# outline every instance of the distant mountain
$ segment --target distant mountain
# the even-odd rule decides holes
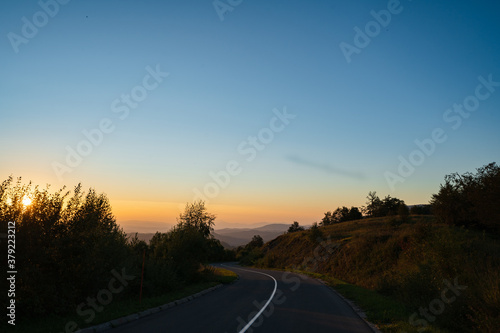
[[[275,223],[253,228],[225,228],[216,230],[213,233],[214,237],[219,240],[224,247],[229,249],[248,244],[254,235],[260,235],[265,242],[269,241],[286,232],[291,224]],[[148,243],[155,233],[137,233],[139,239]],[[135,232],[127,232],[127,237],[134,237]]]
[[[140,240],[144,240],[147,244],[155,234],[156,233],[137,233],[139,241]],[[130,239],[134,237],[136,233],[126,233],[128,238]]]
[[[254,228],[227,228],[216,230],[214,233],[214,237],[219,240],[228,244],[233,247],[236,247],[241,245],[245,245],[252,240],[253,235],[259,235],[263,238],[264,242],[271,240],[284,233],[287,231],[290,225],[288,224],[271,224],[260,227]]]
[[[268,231],[270,232],[277,231],[284,232],[282,231],[287,231],[291,224],[292,223],[286,224],[278,224],[274,223],[276,224],[269,224],[261,227],[255,228],[253,229],[256,230]]]
[[[228,228],[248,229],[252,229],[272,224],[285,224],[287,223],[277,222],[259,222],[249,223],[239,222],[235,222],[215,221],[216,225],[215,226],[216,230]]]
[[[166,232],[170,230],[175,224],[165,222],[151,221],[137,220],[126,220],[122,221],[118,221],[118,223],[124,230],[127,234],[131,234],[136,232],[147,233],[154,233],[158,231],[161,232]]]

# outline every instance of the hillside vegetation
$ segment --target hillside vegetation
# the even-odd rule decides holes
[[[10,269],[18,268],[20,274],[12,277],[10,299],[4,298],[2,302],[4,309],[14,304],[17,310],[9,313],[9,325],[32,332],[45,331],[59,331],[68,322],[66,332],[98,323],[104,314],[108,319],[113,319],[113,311],[123,303],[134,304],[126,309],[135,311],[144,298],[148,305],[148,298],[167,297],[174,293],[203,284],[208,288],[210,283],[220,281],[220,272],[207,272],[203,264],[214,261],[232,259],[232,253],[225,250],[212,235],[215,216],[207,211],[203,201],[187,204],[184,212],[179,215],[178,224],[166,233],[156,233],[147,244],[136,236],[129,239],[117,223],[106,195],[97,193],[92,187],[85,193],[80,184],[70,191],[63,188],[53,193],[32,184],[23,185],[20,178],[16,181],[11,176],[0,184],[0,233],[6,234],[9,224],[11,235],[15,234],[16,253],[11,247],[9,254],[15,254],[15,260],[10,259]],[[38,323],[51,316],[53,320],[47,324],[52,329],[38,328]],[[76,319],[68,321],[64,318],[77,314]],[[223,281],[232,277],[223,277]]]
[[[417,313],[408,317],[408,326],[416,331],[430,325],[456,332],[470,331],[493,332],[500,326],[499,310],[500,306],[500,246],[496,237],[485,233],[439,223],[433,216],[413,216],[402,219],[396,216],[364,219],[325,226],[283,235],[264,245],[262,258],[256,262],[259,267],[299,270],[324,274],[367,289],[373,290],[405,305],[408,314]],[[390,331],[400,331],[401,327],[393,327]],[[457,286],[453,291],[449,284]]]

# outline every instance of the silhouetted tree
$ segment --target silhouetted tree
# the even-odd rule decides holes
[[[128,252],[125,234],[116,223],[107,197],[103,194],[98,194],[91,188],[85,195],[80,184],[76,186],[71,197],[66,200],[70,192],[64,188],[54,193],[49,193],[49,186],[42,190],[38,186],[33,187],[31,183],[22,186],[20,177],[15,183],[10,176],[0,187],[0,217],[2,226],[11,221],[16,221],[16,264],[23,269],[16,288],[16,301],[19,305],[19,312],[27,316],[66,313],[71,306],[75,306],[89,295],[93,294],[108,282],[110,271],[125,266]],[[31,198],[31,203],[22,202],[27,198]]]
[[[405,221],[408,220],[410,213],[409,209],[407,205],[403,203],[404,204],[400,204],[398,210],[398,214],[401,219],[401,220]]]
[[[333,223],[338,223],[346,221],[347,218],[349,214],[349,210],[347,207],[343,206],[342,208],[338,207],[332,214],[332,217]]]
[[[401,205],[405,205],[404,201],[401,200],[396,198],[393,198],[389,195],[387,195],[382,201],[381,205],[378,212],[377,213],[378,216],[389,216],[398,215],[399,210]]]
[[[211,237],[215,216],[207,212],[203,202],[188,204],[185,212],[180,215],[179,224],[167,233],[156,233],[148,244],[138,239],[137,235],[128,241],[124,232],[117,224],[108,199],[105,194],[99,194],[92,188],[85,193],[79,183],[71,192],[63,188],[53,193],[49,193],[49,187],[42,189],[29,183],[23,186],[20,178],[15,181],[10,177],[0,184],[0,224],[5,230],[9,221],[16,222],[16,264],[23,269],[16,282],[16,306],[19,317],[28,318],[47,315],[61,315],[73,311],[83,301],[109,284],[112,269],[136,278],[140,275],[145,251],[144,293],[148,295],[161,293],[180,288],[199,277],[200,264],[216,256],[220,257],[224,250],[218,241]],[[140,279],[131,279],[123,292],[113,295],[114,299],[129,296],[133,293],[134,299],[138,294]],[[7,306],[3,299],[1,305]],[[31,199],[30,205],[27,198]]]
[[[372,217],[376,216],[377,213],[380,208],[382,202],[381,201],[379,197],[377,196],[375,191],[370,191],[367,197],[366,197],[368,201],[366,203],[366,215]]]
[[[253,265],[259,259],[263,257],[262,246],[263,248],[264,242],[260,235],[254,235],[251,241],[243,247],[241,246],[237,248],[236,253],[236,259],[239,260],[240,264],[245,265]]]
[[[258,248],[262,247],[264,243],[263,238],[259,235],[255,235],[251,238],[253,239],[247,244],[246,248],[249,249]]]
[[[199,278],[198,273],[200,266],[208,257],[208,239],[195,227],[191,225],[186,225],[178,224],[168,233],[167,244],[167,252],[168,256],[182,280],[190,282],[197,280]]]
[[[202,200],[191,203],[187,203],[185,209],[184,213],[181,213],[178,219],[178,222],[181,227],[186,226],[191,226],[200,231],[204,237],[208,237],[210,236],[214,226],[215,215],[208,213],[206,209],[205,204]]]
[[[314,222],[309,230],[309,239],[313,242],[321,241],[323,237],[323,234],[319,227],[317,222]]]
[[[348,216],[346,221],[349,221],[361,219],[363,218],[363,216],[359,208],[357,207],[351,207],[349,211]]]
[[[327,212],[323,214],[325,215],[323,218],[320,223],[320,225],[325,226],[330,225],[334,223],[334,221],[332,217],[332,213],[331,212]]]
[[[419,205],[415,205],[410,208],[410,214],[413,215],[432,215],[432,206],[428,204],[423,204]]]
[[[367,197],[368,201],[366,203],[365,213],[371,217],[380,217],[398,215],[400,206],[406,204],[402,200],[392,197],[388,194],[382,201],[376,194],[376,192],[369,192]]]
[[[362,218],[362,214],[359,209],[360,208],[354,207],[348,208],[344,206],[343,207],[339,207],[334,211],[325,213],[325,216],[320,224],[323,226],[332,224],[360,219]]]
[[[128,244],[131,249],[135,254],[139,255],[143,255],[144,250],[145,251],[149,249],[148,245],[144,240],[140,240],[137,233],[136,232],[134,236],[129,238],[128,240]]]
[[[445,176],[445,184],[441,184],[439,192],[432,196],[431,202],[434,213],[441,221],[450,225],[459,225],[483,228],[500,234],[500,167],[494,162],[477,169],[477,174],[467,173],[460,175],[456,173]]]
[[[226,249],[224,247],[218,239],[212,238],[208,240],[208,250],[207,257],[208,261],[229,261],[234,260],[235,251]]]
[[[301,231],[305,230],[304,229],[302,226],[301,227],[297,221],[294,221],[289,228],[287,232],[290,233]]]

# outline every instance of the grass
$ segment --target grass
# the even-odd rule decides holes
[[[92,326],[107,322],[121,317],[136,313],[152,308],[192,295],[221,283],[225,284],[230,283],[236,279],[237,275],[231,271],[221,268],[215,268],[211,266],[207,266],[203,272],[204,282],[193,284],[182,289],[170,292],[166,294],[151,297],[143,298],[141,304],[139,304],[139,299],[116,300],[107,305],[102,312],[96,312],[95,318],[89,323],[85,323],[86,317],[77,316],[77,314],[63,317],[57,316],[50,316],[39,319],[35,321],[31,320],[27,322],[23,322],[21,317],[17,319],[15,328],[12,332],[40,333],[45,332],[66,332],[65,325],[70,322],[76,322],[79,328],[83,328]]]
[[[427,327],[427,332],[496,332],[500,324],[498,309],[500,305],[500,245],[497,237],[481,232],[439,224],[432,216],[412,216],[409,220],[402,221],[395,217],[365,219],[337,224],[319,228],[322,234],[320,239],[312,237],[309,230],[283,235],[265,245],[263,249],[264,257],[257,262],[258,267],[311,272],[315,273],[347,298],[352,300],[365,310],[370,321],[378,325],[385,332],[416,332],[418,327],[410,325],[410,316],[422,308],[426,308],[447,289],[445,282],[458,279],[459,284],[468,286],[451,304],[446,304],[443,311],[431,323],[433,327]],[[419,312],[413,320],[423,319]]]
[[[405,305],[389,297],[382,295],[375,291],[360,287],[326,275],[320,275],[319,278],[326,282],[330,286],[345,297],[361,307],[366,314],[369,321],[375,324],[384,332],[418,332],[417,327],[410,325],[409,319],[412,313],[407,309]],[[427,332],[442,333],[449,332],[430,325],[427,328]]]
[[[323,281],[329,286],[346,298],[360,307],[367,317],[367,320],[376,325],[382,332],[393,333],[408,332],[406,333],[420,332],[417,327],[410,325],[409,318],[412,314],[403,303],[381,294],[375,291],[351,284],[328,275],[293,269],[281,269],[273,268],[274,270],[289,271],[306,275]],[[450,332],[431,325],[430,324],[425,332],[436,333],[450,333]]]
[[[211,266],[209,266],[210,268],[213,272],[214,277],[212,278],[214,279],[220,283],[227,284],[232,282],[238,278],[237,274],[232,271],[223,268]]]

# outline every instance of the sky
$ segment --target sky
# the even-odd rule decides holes
[[[402,199],[409,205],[427,203],[449,173],[464,173],[500,159],[500,3],[496,1],[272,1],[268,0],[172,1],[98,1],[58,0],[27,1],[7,0],[0,5],[0,59],[0,175],[3,180],[11,175],[55,190],[65,185],[70,189],[79,183],[107,194],[118,222],[127,231],[163,231],[174,223],[187,202],[203,199],[209,211],[217,215],[216,227],[243,226],[254,223],[299,223],[307,225],[322,219],[323,213],[341,206],[364,206],[369,191]]]

